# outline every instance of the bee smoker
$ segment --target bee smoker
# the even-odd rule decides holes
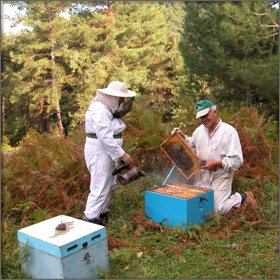
[[[128,166],[122,161],[121,161],[119,166],[117,166],[114,170],[112,174],[113,176],[117,175],[117,180],[118,180],[120,184],[125,185],[139,178],[140,177],[146,176],[146,174],[137,167],[135,166],[131,167],[131,168]]]

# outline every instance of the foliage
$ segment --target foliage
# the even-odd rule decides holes
[[[2,181],[3,187],[2,191],[3,197],[2,214],[15,218],[23,225],[27,223],[40,221],[49,216],[48,209],[53,207],[64,213],[77,209],[78,202],[81,198],[85,198],[85,192],[88,188],[87,184],[89,177],[83,159],[83,148],[67,139],[62,142],[60,137],[43,134],[41,135],[34,132],[26,136],[17,152],[7,160],[5,167],[2,173]]]
[[[14,223],[14,220],[7,217],[2,216],[1,231],[1,265],[2,263],[1,270],[1,279],[28,279],[28,277],[21,269],[21,261],[24,261],[26,254],[25,248],[21,249],[18,245],[17,236],[16,232],[19,228],[18,224]],[[21,254],[22,251],[25,254]]]
[[[127,125],[127,128],[124,132],[124,148],[128,153],[132,155],[135,164],[142,167],[144,171],[151,172],[155,170],[161,170],[166,167],[166,157],[160,152],[160,145],[164,140],[170,136],[171,128],[170,123],[163,123],[160,113],[155,111],[149,106],[144,106],[153,98],[136,98],[133,104],[133,110],[128,114],[130,115],[124,117],[124,121]]]
[[[279,149],[277,137],[279,133],[278,127],[275,127],[272,117],[266,121],[265,120],[264,115],[258,115],[257,109],[246,107],[235,113],[229,123],[233,125],[237,129],[240,139],[243,151],[244,163],[241,169],[238,170],[236,175],[244,178],[268,178],[273,181],[278,181],[278,169],[279,165],[278,158]],[[272,142],[270,137],[275,137]]]
[[[235,100],[242,104],[259,108],[260,112],[266,112],[268,117],[273,115],[275,120],[279,120],[278,111],[278,60],[279,26],[278,22],[279,10],[271,6],[269,1],[253,2],[242,1],[238,2],[185,2],[185,9],[186,13],[184,27],[184,32],[179,46],[183,57],[188,79],[185,83],[187,94],[197,101],[207,97],[222,105]]]
[[[64,66],[64,62],[61,55],[64,51],[63,44],[60,43],[62,26],[65,24],[65,20],[59,16],[60,12],[64,11],[72,4],[68,2],[36,2],[32,1],[25,3],[26,12],[24,16],[18,17],[17,22],[23,22],[27,26],[33,29],[30,31],[25,30],[14,38],[11,35],[11,39],[16,42],[15,51],[10,50],[7,56],[12,62],[18,64],[19,71],[14,70],[12,84],[15,84],[12,88],[10,82],[11,78],[7,76],[7,87],[5,87],[5,99],[20,106],[24,106],[24,116],[26,116],[28,121],[24,126],[27,130],[24,134],[27,132],[29,127],[36,127],[38,122],[38,132],[50,131],[50,118],[55,120],[62,134],[63,130],[61,119],[60,106],[59,102],[61,98],[64,81],[64,76],[68,74]],[[9,62],[4,64],[4,69],[9,66]],[[23,7],[20,2],[19,7]],[[22,98],[24,99],[22,104]]]
[[[153,107],[165,120],[171,119],[170,109],[175,104],[169,103],[175,91],[182,64],[182,60],[177,47],[183,18],[182,2],[172,5],[161,5],[157,2],[133,2],[117,1],[113,2],[107,1],[101,8],[96,8],[96,2],[77,1],[73,3],[68,1],[28,1],[23,3],[17,2],[10,2],[14,7],[20,9],[26,8],[26,14],[17,18],[15,24],[21,22],[33,29],[23,31],[16,35],[5,35],[2,41],[2,87],[3,91],[2,104],[4,109],[3,128],[3,134],[7,136],[11,145],[15,147],[31,128],[41,132],[53,132],[57,127],[58,133],[66,135],[83,121],[85,111],[96,90],[105,87],[113,80],[121,80],[140,95],[151,96]],[[70,19],[61,17],[60,12],[69,10]]]

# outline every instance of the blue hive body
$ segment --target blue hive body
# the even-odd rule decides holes
[[[24,247],[28,252],[27,256],[22,266],[23,270],[31,277],[37,279],[86,279],[101,278],[102,271],[107,272],[109,268],[108,248],[106,236],[106,231],[105,227],[63,215],[61,215],[30,226],[18,231],[18,236],[19,246]],[[62,223],[66,225],[66,230],[57,230],[56,227]]]
[[[162,186],[150,190],[145,192],[145,209],[147,217],[151,219],[153,222],[157,222],[171,227],[180,226],[185,230],[187,230],[189,225],[200,224],[204,222],[213,215],[214,207],[214,191],[209,189],[195,187],[190,185],[188,181],[179,173],[175,166],[173,167],[165,180]],[[168,184],[178,186],[179,192],[187,192],[188,187],[194,194],[189,198],[176,197],[176,193],[171,195],[167,194],[164,194],[164,188],[170,186]],[[158,193],[158,192],[162,187],[162,193]]]

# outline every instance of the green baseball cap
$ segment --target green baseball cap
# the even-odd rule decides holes
[[[203,100],[199,101],[196,105],[196,119],[197,119],[207,114],[208,114],[208,113],[210,109],[210,107],[214,106],[214,103],[209,100]]]

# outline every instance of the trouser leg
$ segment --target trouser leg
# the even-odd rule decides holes
[[[216,211],[222,214],[224,214],[228,212],[233,208],[240,208],[241,204],[242,197],[241,196],[237,191],[236,193],[232,195],[221,204],[217,207]]]
[[[116,186],[116,176],[111,176],[111,178],[108,183],[109,187],[110,185],[110,190],[107,194],[105,199],[103,207],[101,211],[101,215],[102,214],[106,213],[110,211],[109,208],[109,204],[111,197],[111,192]],[[117,165],[116,161],[115,163],[115,167]]]
[[[106,201],[109,205],[108,196],[110,200],[111,181],[113,176],[111,175],[115,165],[115,163],[107,153],[101,151],[100,153],[87,155],[87,152],[89,152],[85,147],[85,157],[88,169],[91,175],[90,188],[90,193],[89,193],[84,214],[89,219],[98,218],[100,215]]]
[[[109,181],[108,183],[110,186],[110,190],[107,194],[103,207],[101,211],[101,215],[102,214],[109,212],[109,204],[111,196],[111,192],[116,186],[116,177],[118,176],[111,176]],[[114,171],[113,170],[117,167],[117,164],[118,160],[114,160],[116,161],[112,161],[112,172],[110,174]],[[121,147],[122,147],[123,143],[123,139],[122,138],[120,139],[116,139],[117,144]]]
[[[232,189],[232,177],[228,178],[228,177],[224,178],[220,178],[214,181],[210,189],[214,189],[214,207],[215,211],[224,214],[230,211],[233,207],[238,208],[239,208],[241,204],[242,198],[240,194],[236,192],[235,194],[231,195]]]

